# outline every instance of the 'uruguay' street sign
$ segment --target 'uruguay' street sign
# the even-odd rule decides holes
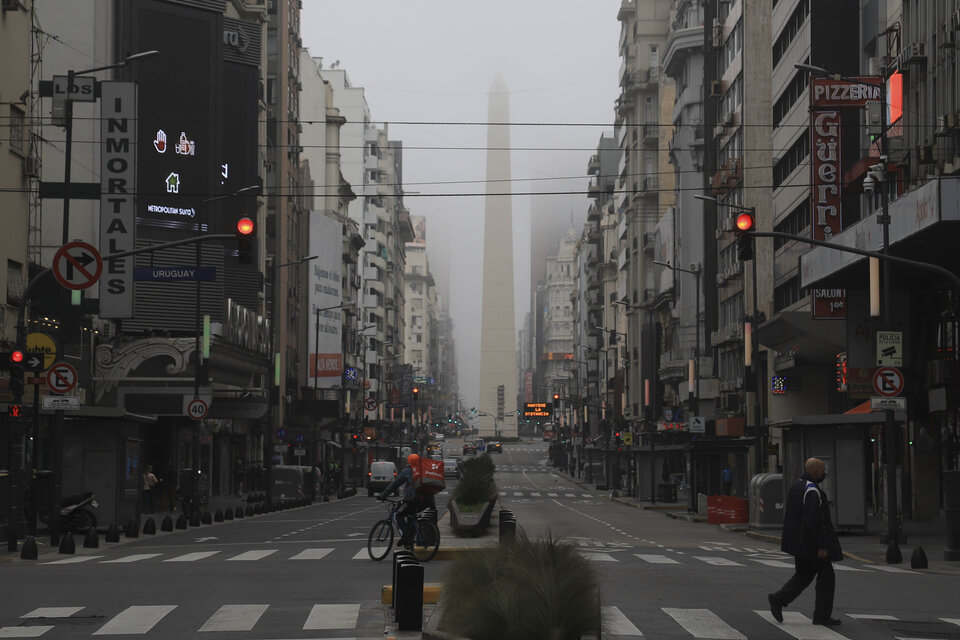
[[[214,266],[185,266],[181,267],[136,267],[134,270],[134,279],[137,281],[194,281],[199,280],[204,281],[215,280],[216,276],[216,271]]]

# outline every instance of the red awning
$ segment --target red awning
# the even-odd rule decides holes
[[[844,414],[866,414],[872,412],[871,405],[870,401],[868,400],[844,412]]]

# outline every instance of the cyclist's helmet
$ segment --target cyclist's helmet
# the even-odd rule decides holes
[[[415,453],[410,453],[407,458],[407,464],[412,467],[413,465],[418,463],[420,459],[419,455]]]

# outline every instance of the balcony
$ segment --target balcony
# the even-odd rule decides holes
[[[659,187],[659,176],[655,175],[650,175],[643,177],[643,190],[646,195],[657,195]]]
[[[588,175],[595,175],[599,174],[600,168],[600,160],[598,154],[593,154],[590,158],[588,162],[587,171]]]
[[[715,174],[711,177],[711,187],[714,194],[723,195],[738,185],[742,178],[742,158],[732,158],[727,160]]]
[[[655,232],[644,232],[642,239],[642,250],[644,254],[652,255],[655,247]]]
[[[656,123],[645,123],[642,128],[642,140],[644,144],[654,144],[659,142],[659,125]]]
[[[593,222],[598,222],[601,220],[603,212],[603,207],[594,203],[588,210],[588,215],[587,220]]]
[[[601,190],[598,177],[594,176],[589,182],[588,187],[588,191],[587,195],[591,198],[596,198],[600,196]]]

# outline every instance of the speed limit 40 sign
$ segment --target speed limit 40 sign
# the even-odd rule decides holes
[[[194,398],[189,403],[187,407],[187,413],[190,418],[197,420],[201,420],[207,415],[208,409],[207,403],[202,398]]]

